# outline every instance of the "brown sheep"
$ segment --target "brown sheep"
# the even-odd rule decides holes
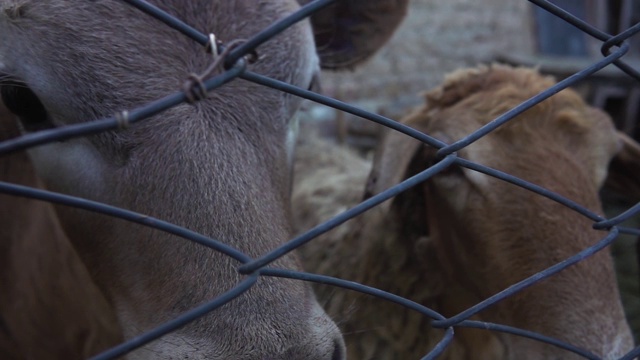
[[[122,341],[122,336],[113,309],[91,278],[87,269],[62,229],[51,204],[35,200],[28,200],[6,195],[0,195],[0,217],[2,224],[0,231],[0,304],[0,359],[85,359]],[[43,187],[26,153],[21,152],[0,157],[0,181],[39,188]],[[19,135],[18,127],[5,109],[0,107],[0,140],[5,140]]]
[[[313,241],[301,249],[307,270],[366,284],[410,299],[450,317],[519,281],[562,260],[599,241],[606,233],[592,229],[592,221],[576,212],[529,191],[465,168],[452,166],[431,179]],[[606,114],[585,104],[573,90],[564,90],[478,141],[457,152],[459,156],[512,174],[558,193],[598,213],[602,213],[598,192],[606,177],[608,162],[617,154],[621,159],[632,155],[631,141],[623,144]],[[563,340],[610,360],[632,349],[633,342],[619,298],[611,256],[605,250],[477,314],[473,319],[519,327]],[[447,77],[443,85],[426,94],[427,103],[400,122],[448,143],[460,139],[516,105],[554,84],[553,80],[530,69],[494,65],[455,72]],[[399,306],[357,293],[318,286],[319,298],[329,313],[341,323],[350,359],[417,359],[429,352],[442,336],[442,330],[432,329],[429,318]],[[324,149],[301,151],[293,200],[298,230],[303,230],[356,203],[355,184],[344,185],[344,181],[332,181],[328,170],[313,167],[313,154],[328,153]],[[567,351],[526,338],[480,330],[457,328],[454,339],[443,358],[458,359],[568,359],[576,357]],[[367,196],[374,195],[433,164],[436,150],[400,133],[389,131],[380,143],[366,187]],[[344,164],[345,155],[340,155],[333,166],[337,169],[365,168],[363,159],[352,158],[356,165]],[[325,188],[318,192],[308,187],[318,172],[324,171]],[[351,178],[365,188],[364,170],[357,170]],[[342,170],[332,170],[344,178]]]

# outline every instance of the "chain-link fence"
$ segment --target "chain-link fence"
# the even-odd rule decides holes
[[[456,156],[456,152],[495,130],[515,117],[561,90],[572,86],[607,66],[615,66],[634,79],[640,81],[640,73],[625,62],[624,57],[629,51],[628,39],[640,31],[639,23],[616,35],[603,32],[546,0],[529,0],[535,5],[566,21],[590,36],[602,42],[602,59],[579,71],[500,116],[490,123],[456,142],[447,144],[388,118],[368,112],[340,101],[252,72],[248,63],[258,60],[254,53],[255,49],[292,25],[337,0],[319,0],[312,2],[245,41],[233,44],[220,43],[154,6],[139,0],[122,0],[143,12],[158,19],[204,47],[218,48],[220,55],[210,70],[193,81],[192,88],[169,95],[140,108],[124,110],[113,117],[32,133],[0,143],[0,154],[5,154],[52,142],[124,128],[187,101],[197,101],[216,89],[236,79],[241,79],[292,94],[369,120],[403,133],[437,149],[442,160],[415,176],[371,198],[255,259],[226,244],[164,221],[123,209],[88,200],[4,182],[0,182],[0,193],[32,198],[70,206],[119,218],[170,233],[222,253],[243,264],[236,270],[245,278],[233,288],[214,300],[191,310],[167,323],[94,357],[94,359],[113,359],[128,353],[185,325],[235,299],[250,289],[260,277],[279,277],[328,284],[379,297],[416,311],[423,316],[431,318],[433,327],[443,329],[445,335],[438,344],[424,359],[438,358],[454,338],[454,329],[459,327],[482,328],[526,337],[554,345],[589,359],[598,358],[589,352],[558,340],[534,332],[503,325],[469,320],[473,315],[537,282],[544,280],[609,246],[621,232],[640,236],[640,230],[618,225],[640,212],[640,203],[614,218],[606,219],[570,200],[526,181]],[[592,220],[596,229],[602,230],[606,235],[596,244],[553,266],[522,281],[454,316],[447,318],[435,311],[390,293],[355,283],[325,276],[268,267],[277,259],[330,230],[406,190],[423,182],[452,164],[468,168],[500,179],[539,194],[565,206]],[[640,354],[640,346],[621,358],[632,359]]]

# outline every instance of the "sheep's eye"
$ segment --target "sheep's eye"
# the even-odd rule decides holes
[[[24,83],[17,81],[9,80],[3,81],[0,87],[0,94],[3,102],[9,111],[16,115],[20,120],[23,126],[26,131],[36,131],[54,127],[44,106],[35,94]]]

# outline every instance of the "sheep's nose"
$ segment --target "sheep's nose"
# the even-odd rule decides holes
[[[300,359],[311,360],[346,360],[346,349],[342,336],[335,325],[331,324],[329,329],[325,328],[321,330],[331,330],[328,332],[318,332],[306,338],[308,341],[297,343],[286,351],[277,357],[278,360]]]
[[[346,350],[344,341],[340,330],[338,327],[319,304],[315,300],[312,305],[310,321],[307,323],[309,327],[305,331],[303,337],[305,341],[294,346],[288,355],[294,355],[285,358],[287,359],[291,358],[313,360],[346,360]]]
[[[345,346],[343,341],[341,337],[338,340],[334,341],[334,349],[333,354],[331,360],[346,360],[346,355]]]

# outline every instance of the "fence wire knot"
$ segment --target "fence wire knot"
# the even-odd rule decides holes
[[[213,54],[213,62],[200,74],[193,73],[189,74],[187,81],[184,83],[183,90],[186,96],[188,103],[192,104],[208,97],[208,90],[204,81],[225,70],[225,60],[232,51],[246,41],[245,39],[237,39],[232,41],[226,45],[220,41],[216,40],[215,36],[212,32],[209,36],[209,41],[206,46],[206,51]],[[247,61],[252,64],[259,58],[256,52],[252,51],[247,56]],[[221,53],[218,53],[220,49],[223,49]]]

